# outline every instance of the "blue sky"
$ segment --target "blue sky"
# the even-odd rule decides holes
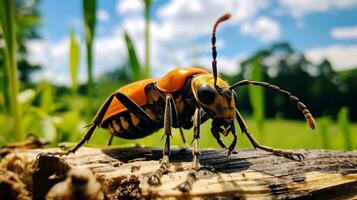
[[[239,67],[237,63],[255,51],[278,41],[287,41],[297,50],[304,53],[312,61],[318,63],[325,57],[330,59],[336,70],[348,69],[357,66],[357,16],[357,0],[279,0],[275,1],[263,0],[224,0],[220,1],[212,0],[175,0],[171,1],[155,0],[152,9],[151,62],[155,76],[159,76],[171,69],[180,66],[188,66],[195,64],[210,66],[210,34],[212,25],[217,18],[226,12],[231,12],[233,16],[231,20],[222,25],[218,31],[218,58],[219,70],[230,73],[239,73]],[[48,79],[59,84],[65,84],[69,82],[68,64],[68,38],[70,27],[75,28],[78,37],[82,44],[82,50],[84,50],[82,28],[82,2],[78,0],[67,0],[57,1],[43,0],[40,5],[40,10],[43,16],[44,22],[40,28],[42,39],[29,42],[30,58],[31,62],[43,64],[45,68],[34,78],[41,79]],[[96,40],[95,41],[95,71],[97,75],[115,68],[126,61],[126,54],[123,39],[124,30],[128,31],[133,39],[138,50],[139,57],[143,60],[143,6],[140,0],[98,0]],[[85,82],[84,51],[82,52],[80,80]]]

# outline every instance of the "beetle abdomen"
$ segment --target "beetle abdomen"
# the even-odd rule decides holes
[[[137,116],[134,113],[126,111],[115,115],[110,118],[104,122],[101,126],[103,128],[108,129],[110,133],[118,137],[126,139],[136,139],[145,137],[155,132],[159,129],[161,128],[161,126],[159,127],[152,124],[148,125],[150,124],[144,122]]]

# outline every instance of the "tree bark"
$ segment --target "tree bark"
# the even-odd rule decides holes
[[[271,199],[301,198],[322,199],[357,198],[357,151],[298,150],[296,152],[302,153],[306,158],[301,162],[279,157],[260,150],[239,150],[229,160],[224,154],[225,150],[203,149],[200,158],[201,164],[204,168],[199,173],[198,179],[189,193],[183,193],[174,188],[185,179],[191,165],[192,155],[191,151],[176,149],[172,149],[170,157],[171,166],[170,172],[162,176],[162,185],[155,187],[147,185],[148,176],[159,168],[159,161],[162,155],[162,150],[157,148],[142,148],[138,147],[128,148],[103,149],[82,147],[79,151],[72,155],[60,157],[56,156],[38,156],[42,153],[61,151],[57,149],[46,149],[24,150],[15,151],[7,155],[1,162],[1,168],[16,173],[23,182],[32,193],[34,199],[43,199],[47,193],[55,184],[66,180],[69,169],[86,168],[92,172],[99,183],[106,199],[114,199],[135,198],[140,199],[163,198],[178,198],[183,199],[197,197],[201,198],[218,197],[225,199],[241,198],[246,199],[256,198]]]

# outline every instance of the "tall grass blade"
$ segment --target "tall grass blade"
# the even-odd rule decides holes
[[[323,117],[319,119],[318,122],[321,135],[323,148],[325,149],[329,149],[331,148],[328,135],[329,123],[330,125],[331,121],[328,117]]]
[[[9,96],[7,92],[7,85],[8,81],[6,76],[6,72],[5,65],[0,65],[0,100],[0,112],[7,112],[9,106],[8,104],[9,100]],[[0,55],[4,55],[4,54],[1,48],[0,51]],[[1,32],[1,28],[0,30]]]
[[[76,37],[73,29],[71,29],[70,34],[70,53],[69,58],[70,62],[69,62],[72,85],[71,86],[72,94],[75,95],[77,91],[78,85],[78,73],[80,57],[80,45],[78,40]]]
[[[345,149],[348,150],[352,150],[352,144],[349,127],[350,124],[348,116],[349,111],[348,108],[344,107],[340,109],[337,116],[338,119],[337,120],[345,141]]]
[[[265,103],[264,92],[262,87],[256,87],[252,86],[254,87],[249,87],[249,97],[253,110],[253,114],[260,132],[262,134],[263,129],[263,125],[265,118]],[[252,61],[250,77],[251,80],[255,80],[259,81],[263,79],[263,76],[261,64],[259,62],[259,58],[257,57],[252,60]]]
[[[129,63],[131,67],[132,73],[134,80],[140,80],[142,77],[141,71],[141,67],[137,56],[135,48],[131,39],[128,33],[126,31],[124,35],[127,49],[127,53],[129,61]]]
[[[42,89],[41,98],[40,107],[44,112],[48,113],[52,111],[54,107],[54,99],[53,90],[51,84],[48,82],[42,82],[41,85]]]
[[[17,75],[17,66],[16,53],[17,51],[16,42],[15,23],[13,1],[11,0],[2,0],[0,3],[0,19],[2,31],[5,43],[5,49],[4,47],[5,55],[5,61],[7,77],[8,82],[9,90],[11,113],[13,117],[14,121],[14,131],[17,139],[21,139],[22,135],[21,136],[20,119],[20,109],[18,104],[18,100],[17,98],[19,89]]]
[[[87,62],[87,72],[88,78],[87,87],[87,91],[90,96],[92,95],[93,85],[93,41],[95,33],[96,17],[96,0],[83,0],[83,8],[84,24],[84,28],[86,44],[86,50],[87,56],[86,54]]]
[[[143,0],[145,5],[145,74],[146,78],[149,78],[150,76],[150,18],[151,12],[150,7],[151,9],[152,0]]]

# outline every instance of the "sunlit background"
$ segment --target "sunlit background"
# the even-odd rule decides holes
[[[227,12],[232,12],[232,18],[220,27],[217,34],[218,68],[220,75],[232,84],[243,79],[251,79],[271,82],[296,95],[306,104],[317,120],[317,129],[313,131],[308,129],[303,116],[289,100],[270,90],[247,88],[237,90],[238,96],[238,108],[246,118],[250,131],[263,144],[281,148],[357,149],[357,0],[280,0],[276,1],[262,0],[227,0],[223,1],[209,0],[175,0],[171,1],[155,0],[101,0],[93,1],[69,0],[55,1],[15,0],[1,2],[0,62],[0,144],[22,140],[30,133],[51,141],[52,145],[77,143],[85,132],[84,126],[88,124],[104,100],[116,89],[130,82],[144,78],[149,74],[153,77],[160,77],[172,69],[183,66],[196,66],[210,70],[211,56],[210,36],[213,24],[218,17]],[[132,141],[115,138],[114,145],[132,145],[138,143],[150,146],[162,146],[161,132],[143,139]],[[203,147],[218,147],[210,131],[210,121],[203,125],[200,142]],[[97,130],[88,145],[104,145],[109,138],[107,130]],[[11,49],[6,34],[17,42],[16,62],[5,63],[8,54],[11,58]],[[249,142],[240,133],[237,148],[250,147]],[[181,146],[182,142],[175,131],[173,144]],[[192,131],[186,130],[186,136],[191,141]],[[10,10],[12,4],[14,13],[12,22]],[[228,136],[224,142],[229,143],[232,138]]]

